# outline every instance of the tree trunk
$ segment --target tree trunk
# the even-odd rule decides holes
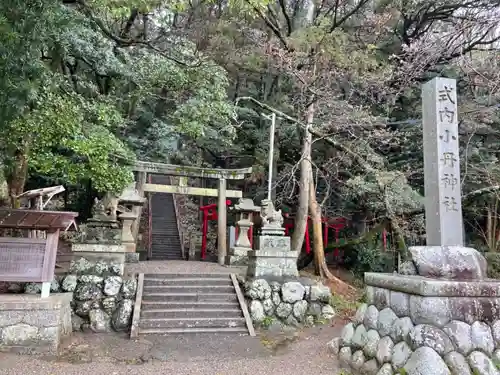
[[[326,263],[322,233],[321,209],[317,202],[316,195],[316,191],[311,171],[309,194],[309,209],[313,230],[313,251],[315,263],[315,273],[323,278],[336,279],[330,272]]]
[[[309,214],[310,214],[313,231],[313,250],[314,258],[315,274],[324,277],[322,270],[321,264],[325,261],[325,257],[323,240],[322,235],[321,214],[321,210],[318,204],[316,199],[316,195],[314,183],[312,178],[310,179],[309,198]]]
[[[300,165],[299,198],[299,202],[295,218],[294,229],[291,240],[291,244],[292,250],[300,252],[304,242],[304,238],[308,216],[309,197],[311,169],[311,153],[312,135],[307,128],[312,124],[314,116],[314,103],[311,99],[311,104],[307,107],[306,124],[306,129],[304,133]]]
[[[15,160],[13,168],[9,172],[7,177],[7,181],[9,193],[10,204],[11,208],[19,208],[20,204],[19,200],[17,196],[23,193],[27,177],[28,165],[27,154],[24,152],[18,151],[16,155],[14,160]]]
[[[314,118],[315,106],[315,96],[313,93],[310,97],[309,103],[306,109],[306,121],[303,138],[301,159],[300,164],[299,201],[294,224],[294,231],[291,240],[291,250],[300,252],[302,248],[307,224],[309,199],[310,179],[312,174],[311,157],[312,134],[309,130],[312,126]],[[308,11],[303,20],[310,25],[313,21],[315,4],[312,0],[306,5]],[[313,66],[312,76],[315,77],[316,65],[314,61]]]

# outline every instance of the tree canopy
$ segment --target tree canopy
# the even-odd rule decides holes
[[[255,170],[248,185],[250,195],[261,196],[266,187],[269,122],[261,113],[277,113],[274,189],[278,203],[307,211],[308,181],[312,181],[323,215],[356,218],[372,225],[388,217],[399,235],[421,241],[422,226],[423,178],[420,89],[424,82],[438,75],[458,79],[462,175],[465,213],[471,241],[481,239],[486,246],[497,248],[497,235],[492,224],[498,215],[499,98],[498,3],[494,1],[358,0],[353,1],[269,0],[208,1],[102,0],[4,0],[0,5],[0,120],[2,163],[11,198],[22,191],[28,178],[39,175],[68,184],[81,184],[89,180],[97,191],[120,191],[131,179],[129,164],[136,158],[154,161],[178,160],[203,165],[211,164],[214,157],[250,156]]]

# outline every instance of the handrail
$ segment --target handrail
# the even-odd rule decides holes
[[[181,253],[182,259],[186,259],[184,247],[184,239],[183,234],[184,234],[181,228],[181,225],[179,216],[179,212],[177,203],[176,196],[175,194],[172,194],[173,203],[177,226],[179,238],[181,249]],[[173,184],[172,179],[172,177],[170,177],[170,182],[171,186]]]

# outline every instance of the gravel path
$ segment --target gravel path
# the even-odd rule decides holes
[[[124,374],[141,375],[171,374],[177,375],[271,375],[286,372],[287,375],[335,375],[339,373],[336,360],[327,352],[326,343],[340,332],[338,327],[319,327],[306,330],[297,335],[271,334],[255,338],[234,336],[176,337],[147,336],[147,339],[132,341],[124,337],[86,334],[74,337],[65,353],[56,358],[31,357],[6,354],[0,354],[0,375],[120,375]]]

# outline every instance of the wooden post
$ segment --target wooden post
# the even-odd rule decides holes
[[[227,252],[226,234],[227,218],[226,193],[226,179],[220,177],[218,184],[218,262],[221,266],[225,264],[225,259]]]

